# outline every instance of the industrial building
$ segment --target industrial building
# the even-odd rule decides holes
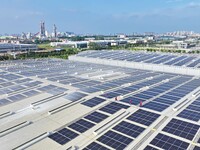
[[[88,41],[72,41],[56,42],[52,42],[51,41],[50,46],[54,47],[61,46],[66,46],[76,48],[88,48],[90,43],[94,43],[101,47],[116,46],[123,45],[127,44],[127,41],[125,40],[90,40]]]
[[[200,150],[200,56],[180,55],[159,53],[132,52],[123,50],[119,51],[113,51],[103,50],[101,51],[88,51],[82,52],[74,56],[70,56],[68,60],[52,59],[19,60],[0,62],[0,69],[0,145],[1,149],[6,150],[12,149],[17,150],[84,150],[158,150]]]
[[[25,51],[34,51],[38,49],[37,45],[35,44],[16,44],[4,43],[0,43],[0,53],[10,52]]]
[[[66,42],[52,42],[51,41],[50,46],[55,47],[63,47],[63,46],[75,48],[87,48],[88,47],[88,43],[90,42],[86,41],[68,41]]]

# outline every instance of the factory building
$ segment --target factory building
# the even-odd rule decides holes
[[[34,51],[38,49],[37,45],[35,44],[18,44],[4,43],[0,43],[0,51],[1,53],[10,52],[25,51]]]

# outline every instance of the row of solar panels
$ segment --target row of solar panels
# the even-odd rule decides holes
[[[128,146],[136,138],[161,115],[147,111],[139,109],[139,110],[132,114],[116,125],[114,127],[98,138],[93,142],[84,148],[85,149],[108,149],[112,148],[122,150]],[[178,137],[181,137],[189,141],[193,141],[200,127],[198,124],[191,123],[177,119],[173,119],[162,129],[163,133],[159,133],[150,143],[145,149],[153,148],[156,149],[155,147],[166,149],[177,149],[184,150],[189,147],[190,142],[186,142],[172,136],[172,137],[165,133],[169,133]],[[113,102],[86,116],[69,125],[65,128],[61,129],[48,137],[62,145],[67,143],[75,138],[80,134],[85,132],[93,127],[98,123],[104,120],[109,116],[105,114],[113,114],[122,108],[126,109],[130,107],[117,103]],[[134,123],[135,122],[145,126],[139,126]],[[105,112],[107,113],[101,113],[101,111]],[[146,126],[146,128],[143,127]]]
[[[110,90],[109,92],[100,96],[82,102],[83,105],[90,107],[94,107],[106,101],[106,97],[111,98],[124,94],[125,98],[118,102],[113,102],[108,104],[70,124],[66,127],[49,136],[50,138],[63,145],[67,143],[79,135],[85,132],[121,109],[127,109],[132,105],[138,105],[142,99],[144,103],[143,107],[146,110],[139,110],[121,121],[104,134],[99,137],[85,148],[88,149],[92,148],[97,149],[99,147],[103,149],[108,149],[112,148],[117,149],[123,149],[133,142],[137,137],[143,133],[145,129],[153,123],[160,116],[160,112],[167,108],[195,89],[200,85],[199,79],[192,79],[192,77],[184,76],[176,76],[169,74],[154,73],[144,71],[132,72],[133,76],[126,77],[108,82],[88,86],[88,92],[82,88],[81,90],[87,93],[91,93],[103,90]],[[145,149],[156,149],[160,148],[167,149],[187,149],[191,143],[190,141],[197,143],[200,141],[195,139],[199,126],[196,122],[200,121],[199,108],[199,99],[197,99],[183,111],[179,113],[177,118],[172,119],[166,126],[150,143]],[[74,92],[63,97],[72,101],[76,101],[82,99],[89,94],[79,92]],[[55,87],[55,86],[50,85],[39,89],[42,91],[55,91],[55,89],[61,89],[57,92],[68,90],[67,89]],[[154,86],[139,93],[131,94],[134,90],[140,89],[147,86]],[[130,102],[123,100],[127,98],[126,95],[132,97],[129,101]],[[154,113],[149,111],[144,111],[149,109],[158,111],[158,113]],[[133,85],[129,85],[122,87],[120,87],[127,83],[134,83]],[[167,82],[160,82],[166,79],[171,79]],[[56,73],[55,70],[51,70],[51,73]],[[184,138],[186,140],[182,140],[180,137]],[[41,68],[42,72],[46,71]],[[178,123],[182,126],[177,126]],[[140,82],[136,84],[133,82],[139,82]],[[182,120],[181,118],[185,119],[186,121]],[[123,105],[122,102],[126,102]],[[98,65],[96,65],[97,69]]]
[[[74,62],[68,61],[56,62],[52,64],[47,61],[45,61],[40,64],[41,65],[35,65],[34,66],[35,62],[33,62],[33,66],[23,65],[25,64],[18,62],[13,63],[18,65],[16,65],[8,67],[3,67],[2,69],[12,72],[20,73],[21,75],[28,76],[35,76],[37,75],[42,78],[47,77],[51,77],[50,74],[60,75],[58,74],[60,73],[64,73],[69,75],[72,74],[74,75],[75,73],[80,74],[86,73],[90,73],[90,71],[92,71],[94,72],[101,69],[104,70],[117,70],[121,67],[115,68],[110,67],[112,66],[98,65],[87,63]],[[127,69],[122,69],[122,68],[120,69],[125,70]]]
[[[130,51],[115,51],[103,50],[101,51],[90,51],[82,53],[80,53],[76,56],[88,57],[95,58],[108,59],[119,60],[124,61],[124,60],[132,62],[139,62],[155,64],[160,64],[176,66],[180,66],[193,67],[200,68],[200,58],[195,56],[181,55],[164,54],[150,53],[141,53],[143,52],[137,53],[139,52],[135,53]]]
[[[119,101],[122,102],[130,104],[137,105],[142,101],[143,102],[147,101],[146,102],[143,107],[148,108],[152,110],[158,111],[162,111],[166,109],[179,100],[188,94],[193,91],[198,87],[200,83],[200,79],[193,79],[190,77],[183,77],[171,78],[175,77],[171,75],[161,75],[163,76],[154,77],[153,79],[141,82],[140,83],[125,87],[112,91],[106,93],[99,96],[106,98],[114,98],[123,95],[126,97]],[[65,96],[66,99],[74,101],[78,100],[86,96],[88,94],[84,94],[79,92],[75,92]],[[137,91],[142,88],[147,86],[151,86],[159,83],[159,85],[138,93],[130,95],[133,92]],[[169,79],[172,78],[173,79],[163,83],[162,81],[166,79]],[[115,88],[115,85],[111,87]],[[76,95],[80,95],[80,97],[78,96]],[[125,96],[128,95],[128,97]],[[98,91],[93,91],[96,92]]]
[[[2,83],[0,85],[4,85],[4,87],[0,88],[0,93],[3,95],[7,95],[0,99],[0,106],[6,105],[7,104],[12,103],[26,99],[37,95],[42,93],[40,92],[46,92],[52,95],[55,95],[60,94],[67,91],[67,89],[65,88],[63,88],[52,85],[43,86],[42,83],[44,82],[36,81],[31,80],[33,79],[25,78],[21,78],[23,79],[14,80]]]

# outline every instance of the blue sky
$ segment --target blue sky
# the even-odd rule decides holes
[[[0,0],[0,33],[9,33],[34,32],[39,32],[39,22],[45,19],[47,31],[52,31],[54,22],[57,26],[59,31],[72,31],[76,33],[85,33],[108,34],[112,33],[155,32],[159,33],[163,32],[179,30],[193,30],[200,33],[200,0]]]

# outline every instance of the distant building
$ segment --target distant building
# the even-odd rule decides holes
[[[121,34],[116,37],[120,39],[125,39],[126,37],[126,35],[125,34]]]
[[[54,23],[53,30],[52,37],[56,38],[57,36],[57,28],[55,24]]]
[[[90,42],[86,41],[67,41],[65,42],[52,42],[51,41],[50,46],[55,47],[63,47],[63,46],[75,48],[87,48],[88,47],[88,43]]]
[[[101,47],[113,46],[124,45],[128,43],[127,40],[95,40],[90,42],[95,43]]]
[[[0,52],[2,53],[9,52],[24,51],[34,51],[38,49],[37,45],[33,44],[18,44],[4,43],[0,43]]]
[[[182,41],[173,41],[172,44],[177,48],[181,48],[186,49],[191,48],[196,46],[196,44]]]
[[[32,34],[30,33],[31,32],[27,33],[26,37],[28,38],[26,39],[31,39],[32,38]]]
[[[45,27],[45,22],[41,22],[40,25],[40,38],[45,38],[46,36],[45,30],[46,32]]]

